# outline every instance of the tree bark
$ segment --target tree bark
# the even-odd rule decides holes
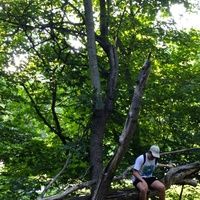
[[[85,14],[85,19],[87,35],[87,45],[89,61],[89,65],[92,83],[92,84],[94,91],[94,112],[92,120],[91,131],[92,129],[92,134],[90,144],[90,150],[91,172],[91,176],[93,180],[98,179],[98,177],[102,170],[102,146],[103,136],[105,125],[105,121],[102,98],[101,95],[101,89],[100,78],[98,68],[97,57],[95,39],[94,25],[93,16],[92,1],[90,0],[84,0]]]
[[[92,133],[90,141],[90,154],[91,170],[92,180],[98,180],[99,176],[102,172],[103,166],[103,162],[102,158],[103,154],[103,142],[105,127],[105,114],[104,110],[95,110],[92,119],[92,128],[91,126]]]
[[[95,38],[94,25],[93,16],[92,1],[90,0],[84,0],[85,16],[85,20],[87,35],[87,46],[89,61],[89,65],[92,83],[94,91],[95,97],[94,104],[95,102],[95,109],[100,110],[98,109],[102,109],[103,106],[102,101],[101,90],[100,77],[98,68],[97,55],[96,50],[96,46],[95,42],[96,42]]]

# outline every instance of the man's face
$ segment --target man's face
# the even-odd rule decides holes
[[[153,153],[149,152],[149,159],[152,160],[156,158],[151,154]]]

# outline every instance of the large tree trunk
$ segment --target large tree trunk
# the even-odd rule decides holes
[[[100,20],[101,32],[101,36],[95,38],[93,17],[92,2],[91,0],[84,0],[85,11],[86,23],[87,34],[88,48],[89,62],[92,82],[94,90],[94,107],[91,125],[91,134],[92,132],[90,143],[90,150],[91,172],[91,176],[92,180],[96,180],[97,181],[99,177],[102,172],[103,166],[103,161],[102,154],[104,133],[105,131],[106,123],[111,113],[113,108],[113,104],[115,93],[118,74],[118,61],[116,47],[112,45],[107,41],[106,37],[108,33],[108,23],[106,15],[106,4],[104,0],[101,0],[100,6],[101,14]],[[101,94],[102,93],[101,89],[100,80],[98,69],[95,40],[96,38],[103,49],[107,55],[109,60],[110,70],[108,81],[108,85],[104,102],[103,102]]]
[[[103,140],[105,127],[106,119],[104,110],[96,110],[93,115],[92,120],[92,128],[91,126],[92,133],[90,143],[90,160],[91,164],[92,180],[98,180],[100,174],[102,173],[103,165],[102,157],[103,153],[102,151],[103,147]]]

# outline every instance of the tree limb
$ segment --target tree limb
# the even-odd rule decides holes
[[[200,151],[200,148],[191,148],[187,149],[183,149],[174,151],[167,152],[163,152],[159,154],[162,156],[172,154],[176,154],[190,151]]]
[[[53,178],[45,188],[38,199],[38,200],[45,199],[43,198],[45,194],[47,191],[51,186],[57,179],[64,171],[68,165],[69,163],[70,157],[71,159],[71,154],[69,154],[65,164],[58,174]]]
[[[171,188],[169,187],[173,184],[189,184],[196,185],[195,181],[193,179],[194,175],[199,172],[200,168],[200,162],[199,161],[185,165],[183,165],[173,168],[171,168],[167,173],[164,178],[164,181],[166,188]]]

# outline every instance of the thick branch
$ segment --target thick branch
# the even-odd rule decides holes
[[[106,37],[108,34],[108,18],[106,6],[106,0],[100,0],[100,27],[101,35],[102,37]]]
[[[200,168],[200,162],[198,161],[190,164],[179,166],[175,168],[172,168],[169,170],[164,178],[164,183],[165,181],[166,188],[170,188],[171,185],[176,184],[181,184],[188,183],[186,184],[192,183],[190,184],[194,185],[194,181],[193,178],[195,175],[195,174],[199,172]]]
[[[111,112],[113,108],[113,100],[114,102],[116,88],[118,75],[118,60],[117,51],[115,46],[110,45],[109,48],[109,55],[110,69],[111,67],[109,78],[107,93],[107,97],[105,103],[105,109],[107,112]]]
[[[85,16],[86,20],[85,21],[86,25],[87,37],[87,43],[89,62],[89,68],[90,66],[92,84],[94,89],[95,95],[95,109],[100,110],[98,109],[102,109],[103,106],[101,94],[101,89],[100,78],[98,68],[97,57],[95,40],[94,25],[93,16],[92,1],[90,0],[84,0]]]

